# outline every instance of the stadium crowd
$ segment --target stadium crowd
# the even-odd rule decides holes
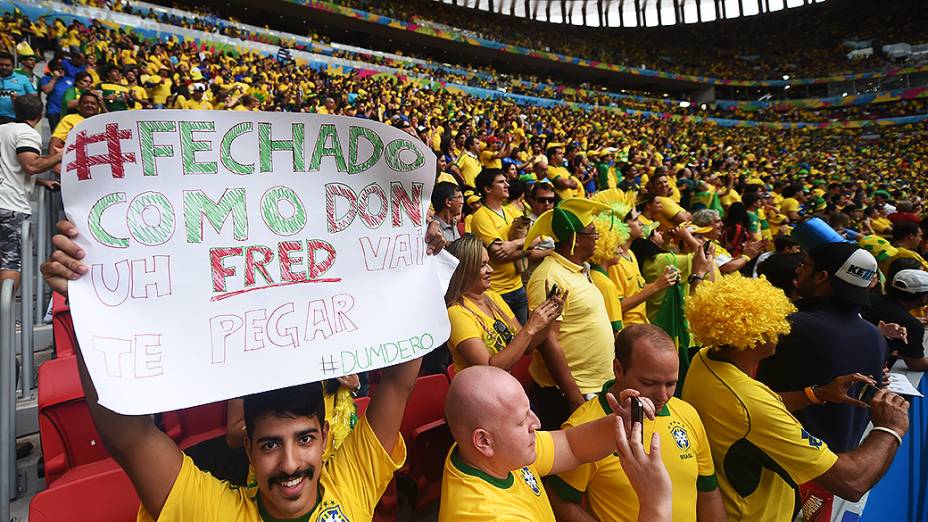
[[[13,36],[22,70],[13,72],[13,55],[0,52],[0,116],[10,122],[0,126],[0,231],[0,277],[16,279],[20,266],[17,225],[28,217],[34,182],[54,189],[55,181],[35,177],[60,162],[62,147],[74,125],[101,112],[154,109],[290,111],[348,116],[384,122],[422,140],[437,156],[431,222],[425,238],[432,253],[444,247],[460,260],[445,296],[452,333],[448,343],[425,358],[382,370],[369,407],[345,428],[335,417],[372,376],[363,375],[258,394],[229,404],[229,442],[245,465],[228,483],[206,473],[147,417],[125,417],[100,406],[83,364],[80,371],[91,414],[104,443],[132,480],[141,501],[140,520],[266,520],[337,514],[351,520],[368,520],[407,451],[399,431],[407,400],[419,373],[454,373],[444,410],[454,443],[444,464],[439,520],[794,520],[795,488],[857,501],[883,476],[908,430],[907,400],[885,389],[887,366],[900,359],[913,371],[928,368],[922,344],[928,289],[925,201],[928,146],[923,122],[872,136],[850,129],[780,130],[720,127],[706,122],[633,116],[613,110],[523,106],[506,99],[481,99],[408,77],[320,71],[255,53],[232,54],[171,39],[155,43],[101,24],[41,24],[5,16],[4,27]],[[50,287],[66,296],[67,282],[87,273],[72,225],[62,222],[43,272]],[[35,129],[45,119],[53,131],[46,145]],[[527,362],[528,392],[514,377]],[[38,55],[50,53],[46,71],[35,70]],[[34,45],[20,45],[19,36],[31,36]],[[639,404],[643,419],[632,419]]]

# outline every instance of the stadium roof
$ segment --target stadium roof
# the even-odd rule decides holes
[[[569,23],[575,25],[621,27],[664,26],[682,23],[695,23],[749,16],[823,2],[826,0],[434,0],[450,4],[556,23]]]

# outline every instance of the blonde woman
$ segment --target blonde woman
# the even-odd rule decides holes
[[[458,258],[459,263],[451,279],[445,298],[451,324],[451,334],[448,344],[456,371],[474,365],[491,365],[509,371],[520,358],[543,341],[548,327],[561,312],[565,296],[554,296],[543,302],[530,316],[525,326],[520,325],[510,308],[498,293],[489,290],[491,269],[487,251],[480,240],[470,235],[448,245],[447,250]]]

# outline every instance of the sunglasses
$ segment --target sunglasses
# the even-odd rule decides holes
[[[513,339],[513,335],[506,324],[501,320],[497,319],[493,325],[494,330],[502,339],[507,346]]]
[[[543,204],[554,204],[556,199],[555,197],[538,197],[540,198],[536,198],[536,201]]]

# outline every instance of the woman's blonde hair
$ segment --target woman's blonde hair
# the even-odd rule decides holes
[[[447,245],[446,250],[457,258],[459,262],[451,278],[445,297],[446,307],[459,302],[463,294],[472,287],[474,283],[480,276],[485,248],[482,242],[474,236],[465,236]]]

